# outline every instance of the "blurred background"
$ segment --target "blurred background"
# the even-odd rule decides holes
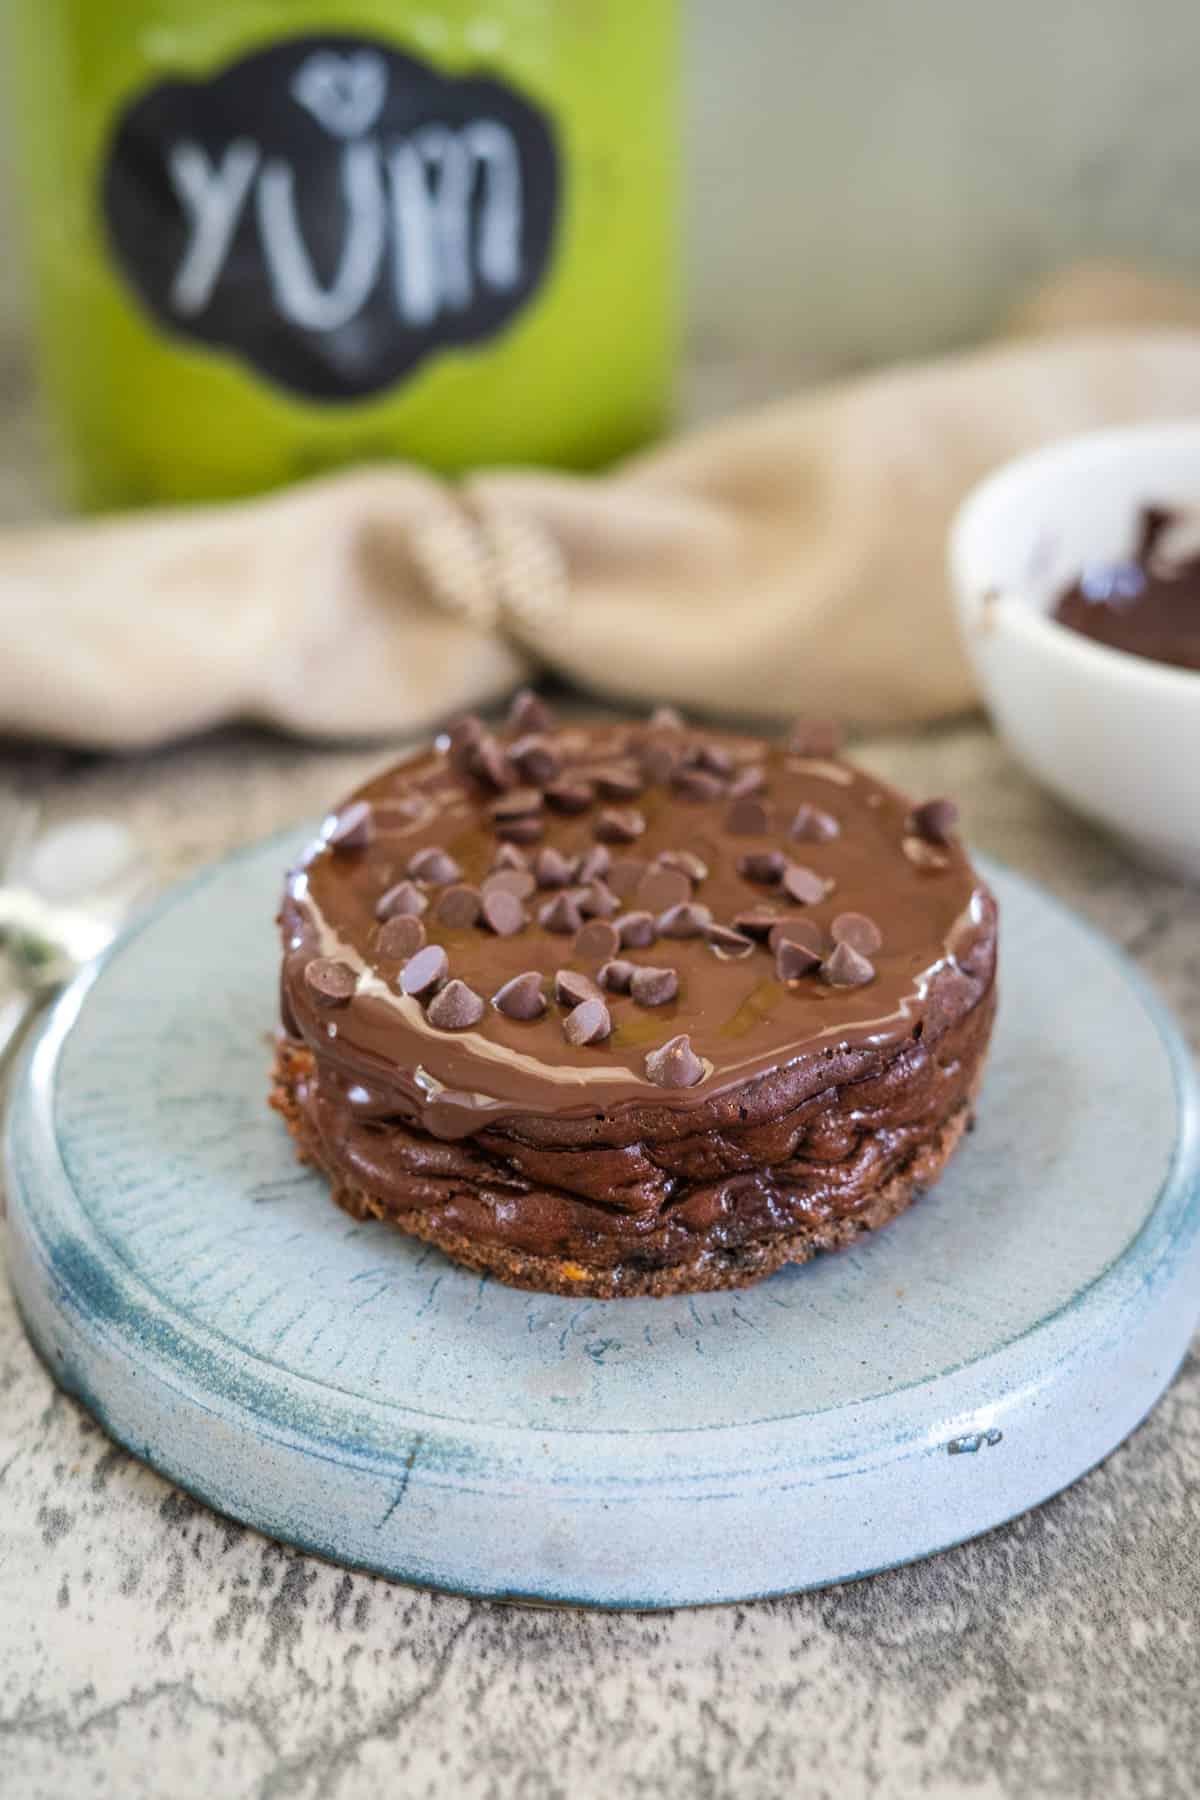
[[[837,7],[795,4],[795,0],[692,0],[683,8],[684,124],[683,236],[685,337],[679,393],[683,418],[729,409],[827,372],[969,341],[1000,323],[1013,302],[1043,273],[1081,257],[1125,258],[1172,272],[1200,265],[1195,69],[1200,63],[1200,14],[1177,0],[1011,0],[1003,9],[943,0],[901,7],[884,0],[845,0]],[[35,404],[27,331],[31,301],[25,256],[18,248],[12,131],[6,132],[2,228],[9,251],[0,262],[0,395],[6,450],[0,454],[0,518],[19,519],[48,505],[44,436]]]
[[[1080,259],[1112,258],[1189,271],[1200,265],[1195,72],[1200,63],[1200,14],[1173,0],[1010,0],[1002,6],[935,0],[900,7],[885,0],[844,0],[836,7],[754,0],[739,8],[702,0],[685,11],[689,64],[688,158],[690,314],[694,349],[709,362],[763,354],[833,366],[929,351],[976,337],[1002,322],[1009,307],[1043,274]]]

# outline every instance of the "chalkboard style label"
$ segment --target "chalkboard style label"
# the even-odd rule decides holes
[[[562,185],[553,127],[544,113],[509,85],[479,76],[455,79],[378,41],[324,35],[278,43],[235,62],[207,82],[164,81],[143,92],[120,116],[103,169],[102,204],[111,244],[124,274],[155,318],[168,330],[232,352],[274,383],[317,402],[355,401],[387,390],[440,350],[489,340],[530,303],[545,277],[555,241]]]

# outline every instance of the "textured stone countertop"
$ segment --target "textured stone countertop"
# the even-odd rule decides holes
[[[376,1794],[550,1797],[867,1796],[1194,1796],[1200,1764],[1200,1709],[1194,1632],[1200,1611],[1200,1366],[1193,1357],[1149,1421],[1097,1471],[1029,1517],[928,1562],[851,1585],[774,1602],[668,1615],[615,1616],[506,1607],[411,1591],[285,1550],[210,1513],[114,1448],[76,1406],[56,1392],[28,1348],[0,1283],[0,1795],[5,1800],[60,1800],[67,1795],[359,1800]],[[1194,892],[1150,878],[1031,787],[981,725],[860,745],[864,761],[914,790],[957,792],[975,844],[1032,873],[1129,948],[1200,1040],[1200,905]],[[0,759],[0,787],[40,800],[46,820],[99,810],[122,813],[153,850],[162,880],[323,805],[380,758],[310,751],[252,735],[228,735],[150,758],[113,761],[14,752]]]

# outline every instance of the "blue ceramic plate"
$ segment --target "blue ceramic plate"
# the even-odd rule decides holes
[[[527,1295],[458,1269],[433,1250],[337,1212],[265,1104],[278,967],[272,915],[293,842],[276,839],[204,874],[133,931],[49,1018],[13,1099],[8,1140],[11,1271],[29,1332],[52,1370],[122,1444],[215,1507],[278,1538],[409,1581],[479,1594],[639,1608],[726,1601],[840,1580],[927,1554],[999,1523],[1065,1486],[1120,1442],[1170,1381],[1200,1310],[1196,1103],[1188,1061],[1171,1024],[1112,948],[1022,879],[991,869],[1004,920],[1003,1001],[977,1127],[940,1186],[876,1239],[741,1292],[684,1299],[602,1302]]]

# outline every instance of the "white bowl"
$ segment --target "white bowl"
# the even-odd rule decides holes
[[[1118,834],[1139,858],[1174,874],[1200,882],[1200,674],[1100,646],[1048,616],[1055,599],[1088,562],[1118,559],[1132,550],[1139,509],[1146,504],[1200,507],[1200,427],[1199,423],[1124,427],[1061,442],[1006,464],[967,496],[950,530],[948,552],[962,638],[993,718],[1012,751],[1045,786],[1083,813]]]

